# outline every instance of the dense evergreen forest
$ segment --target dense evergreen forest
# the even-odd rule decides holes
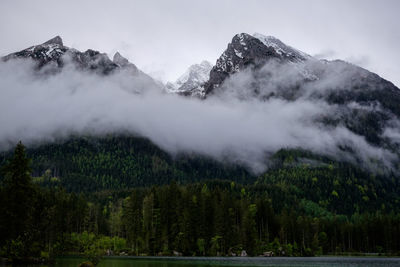
[[[71,138],[66,141],[45,144],[27,149],[27,154],[32,160],[32,168],[35,181],[42,184],[58,183],[69,191],[76,192],[91,192],[110,189],[115,190],[145,186],[167,184],[173,181],[180,183],[186,183],[214,179],[232,179],[241,183],[251,183],[255,181],[256,177],[248,172],[245,168],[231,164],[222,164],[209,158],[190,154],[183,154],[173,157],[156,146],[147,139],[129,136],[109,136],[107,137],[81,137]],[[12,152],[5,152],[0,159],[0,164],[4,164]],[[48,178],[56,178],[50,181],[41,178],[46,171]]]
[[[274,155],[272,167],[262,175],[255,177],[242,168],[221,164],[209,159],[187,155],[173,158],[144,139],[125,137],[73,139],[65,143],[51,144],[26,150],[22,144],[18,144],[14,153],[5,153],[2,162],[2,178],[0,194],[0,256],[11,258],[38,257],[46,258],[65,254],[82,254],[89,258],[109,252],[115,254],[123,252],[132,255],[238,255],[244,251],[252,257],[271,251],[274,255],[295,256],[308,256],[326,254],[359,253],[380,253],[400,255],[400,185],[397,177],[392,174],[371,174],[346,163],[338,162],[300,150],[282,150]]]

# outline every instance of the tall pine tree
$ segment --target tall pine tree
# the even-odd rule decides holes
[[[25,147],[20,141],[16,147],[13,157],[5,164],[1,170],[4,176],[3,189],[4,207],[4,214],[3,219],[7,220],[1,224],[6,223],[7,232],[2,233],[3,237],[3,240],[7,240],[19,238],[24,238],[29,230],[34,205],[32,202],[34,198],[34,189],[31,176],[31,160],[26,156]]]

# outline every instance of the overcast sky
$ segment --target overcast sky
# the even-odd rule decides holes
[[[252,34],[256,32],[277,37],[286,43],[307,53],[330,59],[339,58],[363,66],[400,86],[400,55],[399,51],[400,29],[400,20],[398,16],[400,9],[400,1],[394,0],[336,0],[332,1],[314,0],[281,1],[229,0],[201,0],[197,1],[181,0],[106,1],[96,0],[87,1],[21,0],[0,0],[0,34],[1,38],[0,55],[8,54],[45,41],[57,35],[62,37],[65,45],[82,50],[90,48],[108,53],[111,57],[117,50],[144,71],[164,81],[176,79],[190,65],[206,59],[214,63],[236,33],[245,32]]]

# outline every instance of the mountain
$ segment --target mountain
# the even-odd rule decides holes
[[[400,128],[400,90],[390,82],[367,70],[349,63],[339,60],[330,61],[317,59],[286,44],[274,37],[257,34],[251,35],[242,33],[234,36],[214,66],[205,61],[191,66],[176,82],[167,84],[166,91],[173,94],[199,97],[205,102],[213,98],[218,98],[222,101],[233,98],[240,102],[250,103],[251,108],[255,102],[258,106],[267,105],[276,100],[294,107],[305,103],[317,106],[323,110],[311,118],[299,117],[308,123],[305,127],[311,131],[321,129],[339,137],[331,142],[336,147],[330,155],[339,160],[346,160],[370,170],[382,172],[397,172],[399,168],[400,146],[398,135]],[[3,57],[4,61],[22,58],[29,58],[36,62],[37,69],[46,73],[58,72],[71,63],[79,70],[105,75],[126,72],[129,77],[134,77],[145,89],[150,84],[162,87],[150,77],[138,69],[135,65],[117,52],[111,61],[107,55],[93,50],[83,52],[64,46],[61,38],[57,36],[49,41]],[[101,176],[106,174],[101,171],[89,175]],[[264,151],[269,155],[273,155],[276,151],[275,147],[273,151]],[[117,164],[123,164],[121,160],[129,154],[124,154]],[[47,162],[52,162],[54,156],[49,156]],[[306,157],[298,162],[308,161]],[[371,154],[363,153],[371,150]],[[131,80],[127,81],[128,88]],[[170,127],[166,121],[164,125]],[[249,134],[253,130],[248,128]],[[332,155],[337,152],[341,155]],[[90,155],[95,156],[91,150]]]
[[[161,88],[161,84],[140,70],[132,63],[118,52],[115,53],[112,60],[108,57],[106,53],[101,53],[95,50],[89,49],[84,52],[65,46],[60,36],[57,36],[41,44],[32,46],[21,51],[10,54],[1,58],[4,61],[19,59],[32,59],[35,63],[36,69],[45,74],[57,73],[67,66],[71,65],[80,71],[87,71],[102,75],[110,75],[121,71],[126,72],[137,80],[139,79],[142,84],[146,84],[151,87]]]
[[[221,56],[217,59],[216,64],[212,69],[210,73],[210,77],[205,86],[206,95],[210,93],[222,84],[226,78],[233,74],[245,69],[251,66],[260,68],[268,61],[274,59],[285,62],[289,61],[296,62],[304,60],[306,59],[302,57],[296,57],[297,54],[287,53],[286,46],[280,47],[283,43],[274,38],[267,37],[260,39],[245,33],[241,33],[234,36],[231,42]]]
[[[212,68],[212,64],[207,61],[203,61],[199,64],[195,64],[190,66],[186,72],[173,83],[167,83],[167,88],[168,92],[173,93],[177,93],[182,95],[191,96],[204,97],[205,94],[204,89],[204,84],[209,78],[209,74]]]
[[[280,70],[278,74],[283,76],[288,75],[278,68],[285,65],[286,71],[292,71],[288,74],[297,80],[295,82],[317,82],[323,80],[329,75],[344,76],[335,84],[326,84],[324,89],[328,90],[327,98],[331,98],[332,91],[356,90],[360,87],[366,87],[366,90],[374,91],[379,90],[385,87],[380,93],[389,93],[398,96],[397,92],[398,88],[388,81],[381,78],[377,75],[352,64],[339,60],[330,61],[324,60],[319,60],[285,44],[277,38],[270,36],[265,36],[258,33],[251,35],[245,33],[241,33],[234,36],[227,48],[217,60],[215,65],[210,72],[210,78],[205,85],[206,94],[211,94],[229,77],[237,73],[250,69],[263,77],[254,77],[268,80],[273,71]],[[284,90],[294,89],[292,84],[286,84],[282,82],[279,86],[279,90],[283,92],[275,92],[273,93],[284,94]],[[386,99],[384,104],[399,114],[398,107]],[[255,89],[262,91],[256,93],[258,97],[269,97],[263,93],[261,88],[254,88],[254,86],[248,90]],[[258,83],[258,87],[271,85],[266,83],[262,84]],[[339,82],[349,82],[349,84],[339,84]],[[377,93],[369,99],[377,98]],[[298,90],[300,94],[303,90]],[[352,97],[347,97],[348,101]]]
[[[13,59],[29,58],[34,60],[37,64],[37,69],[48,68],[52,71],[56,71],[60,68],[63,68],[67,61],[70,60],[78,68],[84,70],[89,70],[104,74],[109,74],[119,67],[112,61],[111,61],[106,54],[93,50],[89,49],[83,52],[64,46],[62,39],[58,36],[57,36],[39,45],[36,45],[15,53],[10,54],[2,58],[6,61]]]
[[[233,256],[244,251],[250,255],[304,256],[359,253],[393,256],[400,252],[400,154],[400,91],[396,86],[371,72],[340,60],[331,61],[319,60],[285,44],[275,37],[244,33],[233,36],[232,41],[213,67],[207,62],[191,66],[187,72],[173,84],[168,84],[169,93],[199,97],[201,101],[157,93],[129,94],[140,83],[144,89],[158,84],[117,52],[111,61],[106,54],[91,50],[83,52],[64,46],[60,37],[4,57],[3,61],[35,62],[34,73],[18,64],[0,64],[1,114],[1,141],[14,142],[19,138],[28,145],[26,157],[22,143],[18,144],[13,158],[11,151],[0,151],[0,204],[0,232],[0,256],[9,258],[9,254],[45,257],[49,252],[56,256],[86,251],[87,242],[100,252],[112,248],[115,254],[121,252],[133,255],[182,255]],[[264,167],[253,170],[248,163]],[[34,186],[29,182],[31,170]]]
[[[145,138],[129,135],[115,135],[102,137],[86,137],[80,136],[72,137],[67,140],[61,140],[37,146],[33,146],[27,151],[30,158],[32,158],[33,176],[37,177],[36,182],[51,186],[52,183],[39,178],[47,172],[58,178],[53,185],[60,184],[68,190],[78,192],[90,192],[110,189],[121,190],[130,188],[166,184],[175,181],[181,183],[185,183],[215,179],[225,180],[232,179],[236,182],[245,183],[255,182],[255,176],[243,167],[233,164],[224,164],[210,158],[193,154],[183,154],[173,157]],[[0,166],[4,165],[9,154],[0,154]],[[0,181],[3,179],[0,173]]]
[[[113,57],[113,63],[114,63],[121,68],[125,68],[129,69],[134,73],[138,73],[139,71],[139,69],[133,63],[129,62],[129,60],[124,57],[118,52],[116,52]]]
[[[210,78],[204,85],[206,97],[218,96],[221,98],[234,97],[243,101],[256,100],[264,102],[273,99],[279,99],[290,102],[307,101],[320,104],[333,109],[333,113],[316,118],[315,121],[333,129],[338,126],[344,126],[352,132],[365,138],[368,143],[376,147],[386,148],[398,156],[400,146],[398,141],[388,138],[391,132],[399,130],[400,108],[400,90],[392,83],[367,70],[352,64],[339,60],[330,61],[317,59],[285,44],[277,38],[256,33],[252,35],[242,33],[234,36],[227,48],[217,60],[210,73]],[[344,146],[344,150],[352,149]]]

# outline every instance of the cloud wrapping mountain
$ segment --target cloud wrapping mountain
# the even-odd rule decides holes
[[[37,71],[32,59],[15,59],[0,63],[0,126],[0,148],[5,151],[20,140],[29,145],[65,139],[72,135],[101,135],[113,133],[128,133],[146,137],[162,148],[174,155],[181,153],[196,153],[212,157],[219,160],[243,164],[258,173],[265,170],[269,163],[268,157],[281,148],[302,148],[321,154],[361,164],[369,168],[383,169],[382,165],[371,165],[371,162],[382,162],[386,168],[396,168],[393,164],[399,159],[393,149],[371,143],[362,135],[353,131],[341,116],[356,109],[374,112],[385,109],[378,105],[362,104],[352,101],[340,103],[328,100],[330,90],[334,87],[341,88],[349,81],[348,77],[364,77],[353,75],[347,71],[348,76],[343,76],[343,69],[348,65],[303,60],[300,64],[287,63],[283,64],[274,60],[266,62],[258,69],[246,68],[231,74],[203,100],[165,93],[154,81],[134,74],[128,70],[117,71],[107,75],[100,75],[95,72],[83,71],[65,58],[62,70],[46,76],[43,70]],[[390,120],[385,120],[384,130],[378,136],[388,139],[388,144],[399,145],[399,118],[390,113]],[[337,114],[343,121],[326,123],[327,119],[333,119]],[[331,64],[325,73],[321,64]]]

